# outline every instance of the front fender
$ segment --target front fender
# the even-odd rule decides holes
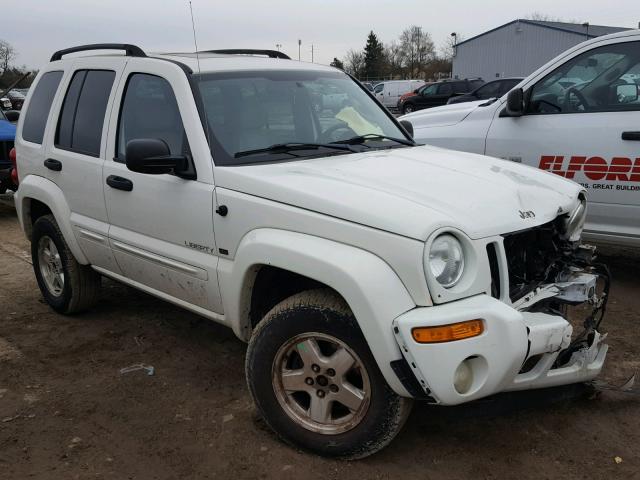
[[[15,197],[15,204],[20,224],[22,229],[29,240],[31,240],[31,223],[30,214],[31,210],[30,205],[31,200],[38,200],[47,206],[52,212],[68,246],[78,263],[85,265],[89,263],[78,243],[72,229],[70,220],[71,216],[71,212],[61,189],[53,182],[43,177],[35,175],[29,175],[22,179]]]
[[[263,265],[273,266],[311,278],[332,288],[343,297],[351,309],[388,384],[400,395],[410,396],[391,368],[390,362],[403,358],[392,332],[392,322],[399,315],[415,307],[415,303],[394,271],[380,258],[369,252],[350,246],[321,238],[294,232],[274,229],[257,229],[248,233],[239,244],[234,260],[221,259],[219,266],[219,280],[226,315],[237,337],[247,341],[252,333],[249,317],[250,293],[253,277],[257,268]]]

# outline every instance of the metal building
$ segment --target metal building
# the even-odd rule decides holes
[[[588,39],[628,29],[624,28],[594,25],[518,19],[461,42],[456,45],[452,68],[454,78],[469,78],[480,77],[486,81],[499,77],[525,77],[557,55],[571,47]]]

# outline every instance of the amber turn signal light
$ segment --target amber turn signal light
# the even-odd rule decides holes
[[[429,327],[417,327],[412,329],[412,335],[414,340],[419,343],[441,343],[469,338],[481,335],[484,330],[483,320],[478,319],[439,326]]]

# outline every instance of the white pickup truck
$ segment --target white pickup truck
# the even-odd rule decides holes
[[[323,455],[358,459],[387,445],[403,426],[414,399],[445,405],[459,404],[507,390],[539,388],[592,380],[602,368],[608,348],[598,330],[607,301],[607,268],[593,262],[593,250],[579,243],[587,205],[582,187],[561,177],[505,161],[415,144],[407,130],[359,83],[337,69],[292,61],[279,52],[239,50],[148,56],[134,45],[102,44],[59,50],[39,72],[18,123],[16,141],[19,186],[15,199],[20,223],[31,243],[34,273],[45,301],[60,314],[74,314],[97,304],[102,275],[129,285],[232,328],[240,339],[247,342],[246,373],[250,393],[266,422],[286,441]],[[340,110],[318,109],[313,102],[313,92],[335,90],[345,98]],[[569,305],[584,306],[588,314],[576,334],[565,313]],[[126,54],[90,55],[91,50],[123,50]]]
[[[583,43],[563,53],[530,75],[508,94],[499,99],[439,107],[400,117],[412,123],[416,140],[433,145],[507,159],[545,170],[580,183],[585,190],[589,203],[585,235],[586,239],[640,247],[640,31],[633,30],[600,37]]]

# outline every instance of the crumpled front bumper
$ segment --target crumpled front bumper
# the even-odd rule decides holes
[[[608,346],[603,342],[604,338],[596,331],[590,345],[574,352],[569,360],[560,367],[554,368],[558,355],[570,345],[573,328],[568,321],[558,315],[522,312],[488,295],[479,295],[437,306],[414,309],[394,319],[394,334],[404,356],[425,393],[438,403],[445,405],[456,405],[503,391],[549,387],[591,380],[601,372]],[[413,340],[412,328],[444,325],[481,318],[485,328],[481,336],[443,343],[421,344]],[[461,394],[454,385],[456,370],[465,360],[472,371],[471,387]]]

